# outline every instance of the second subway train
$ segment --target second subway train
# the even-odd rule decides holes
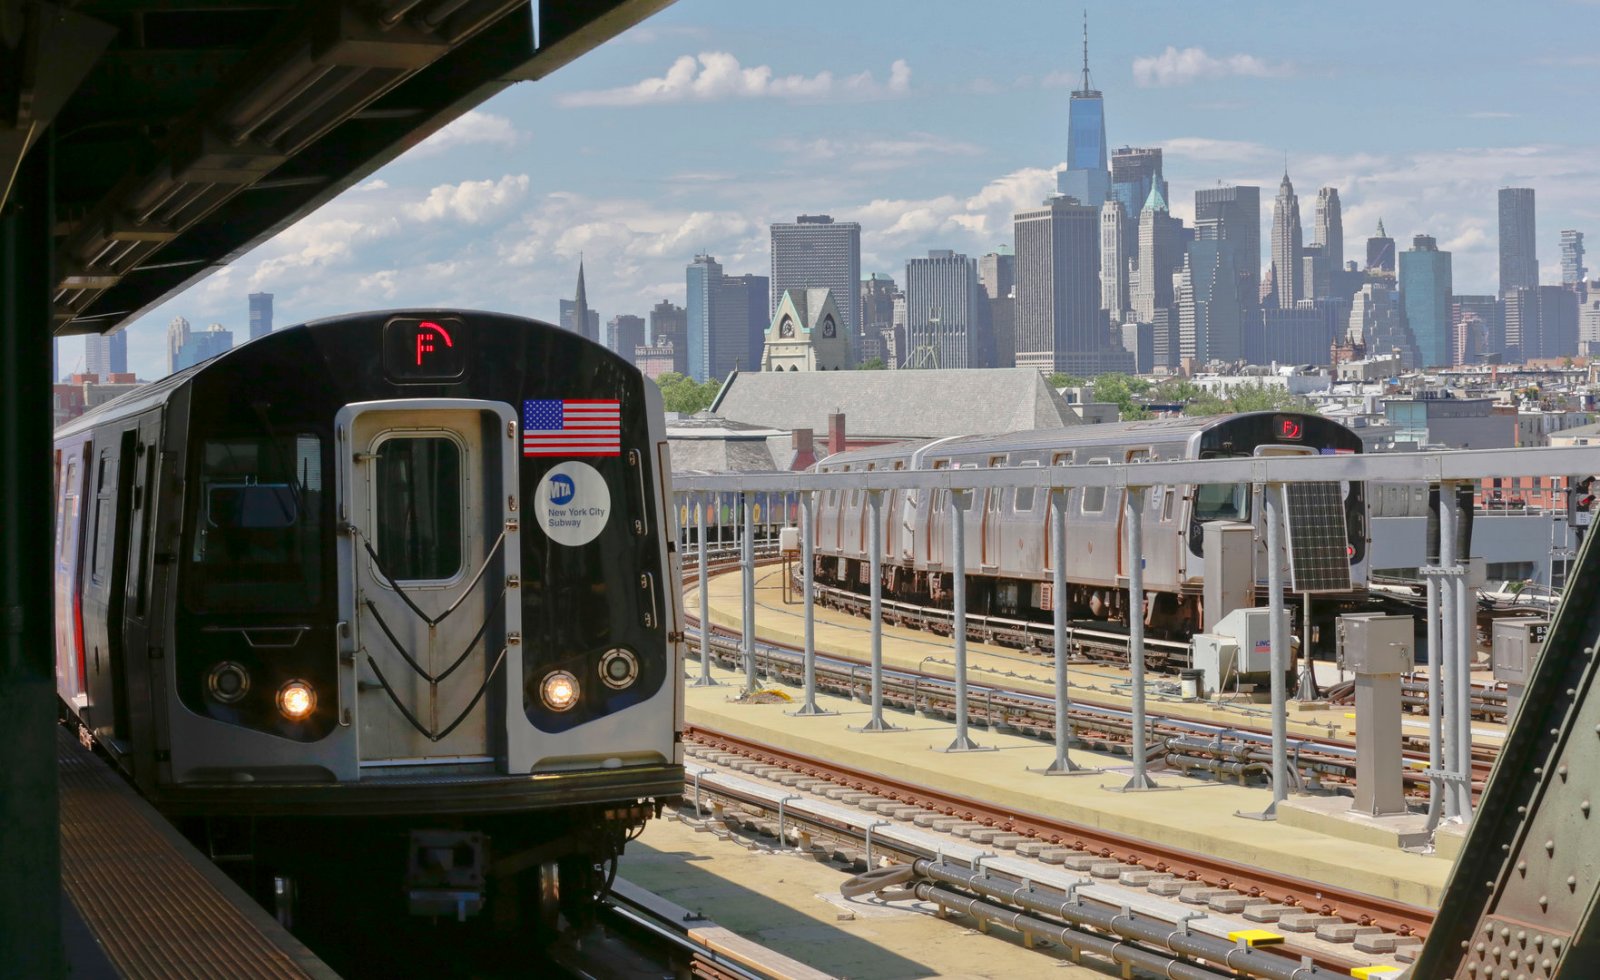
[[[894,444],[838,453],[818,463],[819,472],[1116,464],[1279,455],[1360,453],[1359,435],[1327,418],[1299,413],[1263,412],[1226,416],[1165,419]],[[1260,492],[1247,484],[1181,484],[1153,487],[1145,496],[1143,518],[1145,621],[1151,629],[1179,638],[1199,630],[1203,621],[1203,524],[1220,520],[1252,523],[1264,537]],[[1021,487],[975,491],[965,516],[968,612],[1024,620],[1049,620],[1052,616],[1050,530],[1053,513],[1046,490]],[[1075,487],[1066,499],[1068,609],[1071,618],[1126,621],[1128,556],[1124,531],[1124,490]],[[952,604],[950,491],[886,491],[883,503],[883,594],[890,599],[946,609]],[[818,494],[815,522],[816,578],[822,583],[864,592],[869,584],[868,509],[865,490],[831,490]],[[1349,563],[1351,592],[1333,599],[1355,600],[1366,590],[1368,533],[1362,485],[1340,486],[1347,534],[1339,544]],[[1330,616],[1339,603],[1322,603]]]

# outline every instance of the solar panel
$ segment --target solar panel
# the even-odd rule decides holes
[[[1341,485],[1336,482],[1286,484],[1288,503],[1287,523],[1291,590],[1299,593],[1346,592],[1351,589],[1347,526]]]

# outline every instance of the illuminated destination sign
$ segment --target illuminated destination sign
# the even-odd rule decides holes
[[[383,357],[385,374],[389,380],[398,383],[453,382],[463,378],[466,361],[466,333],[463,321],[456,317],[419,318],[413,317],[397,317],[384,324]]]

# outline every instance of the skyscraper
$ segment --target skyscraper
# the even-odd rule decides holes
[[[1100,225],[1101,307],[1108,312],[1112,323],[1121,324],[1130,310],[1128,234],[1130,227],[1138,227],[1126,217],[1119,201],[1113,198],[1102,204],[1100,212]]]
[[[1099,374],[1108,338],[1099,304],[1099,208],[1077,204],[1060,195],[1047,201],[1042,207],[1016,213],[1014,220],[1014,236],[1016,256],[1015,365],[1036,367],[1042,371]]]
[[[249,328],[251,341],[273,332],[273,293],[248,293]]]
[[[1503,298],[1504,334],[1503,357],[1505,363],[1520,363],[1543,356],[1543,340],[1540,313],[1540,289],[1536,286],[1521,286],[1508,291]]]
[[[1260,274],[1261,264],[1260,241],[1260,191],[1258,187],[1245,185],[1198,189],[1195,194],[1196,239],[1213,238],[1226,242],[1231,251],[1233,267],[1238,280],[1238,302],[1242,312],[1257,309],[1260,304]]]
[[[861,226],[855,222],[835,222],[829,215],[799,215],[793,223],[775,223],[770,226],[771,251],[769,308],[774,308],[784,291],[826,287],[831,290],[849,334],[852,364],[860,361],[862,321],[859,304]]]
[[[1439,250],[1433,237],[1419,234],[1414,237],[1412,248],[1399,254],[1398,282],[1404,314],[1419,352],[1422,367],[1447,366],[1452,363],[1452,295],[1453,291],[1451,253]]]
[[[1506,297],[1517,288],[1538,286],[1539,282],[1535,232],[1535,191],[1530,188],[1500,188],[1498,196],[1499,272],[1501,296]]]
[[[687,296],[688,372],[696,381],[723,380],[736,368],[755,369],[759,364],[765,329],[769,321],[769,280],[757,275],[727,276],[713,257],[701,253],[686,269]]]
[[[596,342],[600,342],[598,312],[590,309],[587,299],[583,261],[580,256],[580,261],[574,298],[570,303],[563,303],[561,307],[561,326]]]
[[[1393,353],[1400,353],[1402,367],[1408,370],[1418,366],[1418,355],[1415,343],[1401,310],[1397,291],[1382,283],[1368,283],[1354,295],[1349,313],[1345,337],[1349,342],[1364,346],[1368,357]]]
[[[1366,270],[1370,273],[1380,272],[1393,273],[1395,269],[1396,247],[1394,239],[1388,236],[1380,217],[1374,236],[1367,238]]]
[[[1315,242],[1322,246],[1322,255],[1330,272],[1344,269],[1344,252],[1341,205],[1338,190],[1332,187],[1319,188],[1315,209]]]
[[[1276,277],[1276,301],[1280,308],[1294,307],[1303,292],[1302,281],[1301,252],[1303,243],[1298,200],[1286,170],[1275,201],[1271,243],[1272,261]]]
[[[1015,367],[1015,257],[1010,247],[1002,246],[995,252],[986,254],[978,259],[978,276],[980,286],[984,292],[987,306],[987,319],[993,347],[991,366],[996,367]]]
[[[180,315],[169,322],[166,337],[167,369],[170,374],[180,368],[180,352],[188,342],[191,334],[191,326],[189,321]]]
[[[99,376],[101,382],[107,382],[112,374],[127,374],[127,330],[120,330],[112,334],[90,334],[85,336],[85,372]]]
[[[1197,240],[1189,245],[1178,279],[1175,302],[1178,313],[1180,356],[1201,364],[1214,360],[1232,361],[1241,358],[1243,351],[1243,313],[1238,304],[1237,277],[1233,264],[1233,250],[1222,240],[1208,238]]]
[[[1542,285],[1538,287],[1539,297],[1539,312],[1541,332],[1541,356],[1545,358],[1571,357],[1579,353],[1579,309],[1578,294],[1575,290],[1559,285]]]
[[[632,364],[636,364],[636,348],[644,343],[645,333],[645,320],[641,317],[625,314],[617,314],[607,322],[606,346]]]
[[[1560,231],[1561,269],[1561,283],[1570,286],[1585,283],[1587,270],[1583,264],[1584,256],[1584,234],[1580,231],[1568,229]]]
[[[1101,92],[1093,88],[1088,65],[1087,23],[1085,18],[1083,40],[1083,64],[1080,88],[1071,93],[1069,107],[1067,169],[1058,174],[1058,192],[1076,198],[1079,203],[1097,208],[1110,194],[1110,175],[1108,171],[1103,100]]]
[[[1173,275],[1183,263],[1182,222],[1172,217],[1158,185],[1153,187],[1139,215],[1138,270],[1137,281],[1132,291],[1132,308],[1139,322],[1154,322],[1156,310],[1170,308],[1173,304]]]
[[[233,334],[220,323],[211,323],[204,332],[190,332],[177,354],[177,369],[186,368],[231,350],[233,346]]]
[[[1462,331],[1461,323],[1470,318],[1477,322],[1482,332],[1481,342],[1476,353],[1480,356],[1489,355],[1499,356],[1505,352],[1505,329],[1502,304],[1497,296],[1480,294],[1476,295],[1463,294],[1452,296],[1452,325],[1458,334]],[[1473,363],[1469,361],[1457,363]]]
[[[686,310],[664,299],[653,307],[650,314],[650,345],[660,348],[665,342],[673,345],[673,362],[670,370],[679,373],[687,373],[689,361],[688,354],[687,321]]]
[[[949,250],[930,250],[927,257],[908,260],[906,272],[906,294],[909,356],[904,367],[951,368],[987,367],[991,365],[993,346],[987,326],[987,297],[978,284],[976,263],[968,257]]]
[[[1162,171],[1162,150],[1158,148],[1137,148],[1125,146],[1114,151],[1111,157],[1111,195],[1121,206],[1123,214],[1128,219],[1135,218],[1153,187],[1159,185],[1163,198],[1168,197],[1169,190]]]

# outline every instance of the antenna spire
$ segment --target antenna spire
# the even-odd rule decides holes
[[[1082,90],[1087,92],[1092,88],[1090,80],[1088,61],[1087,9],[1083,10],[1083,43]]]

